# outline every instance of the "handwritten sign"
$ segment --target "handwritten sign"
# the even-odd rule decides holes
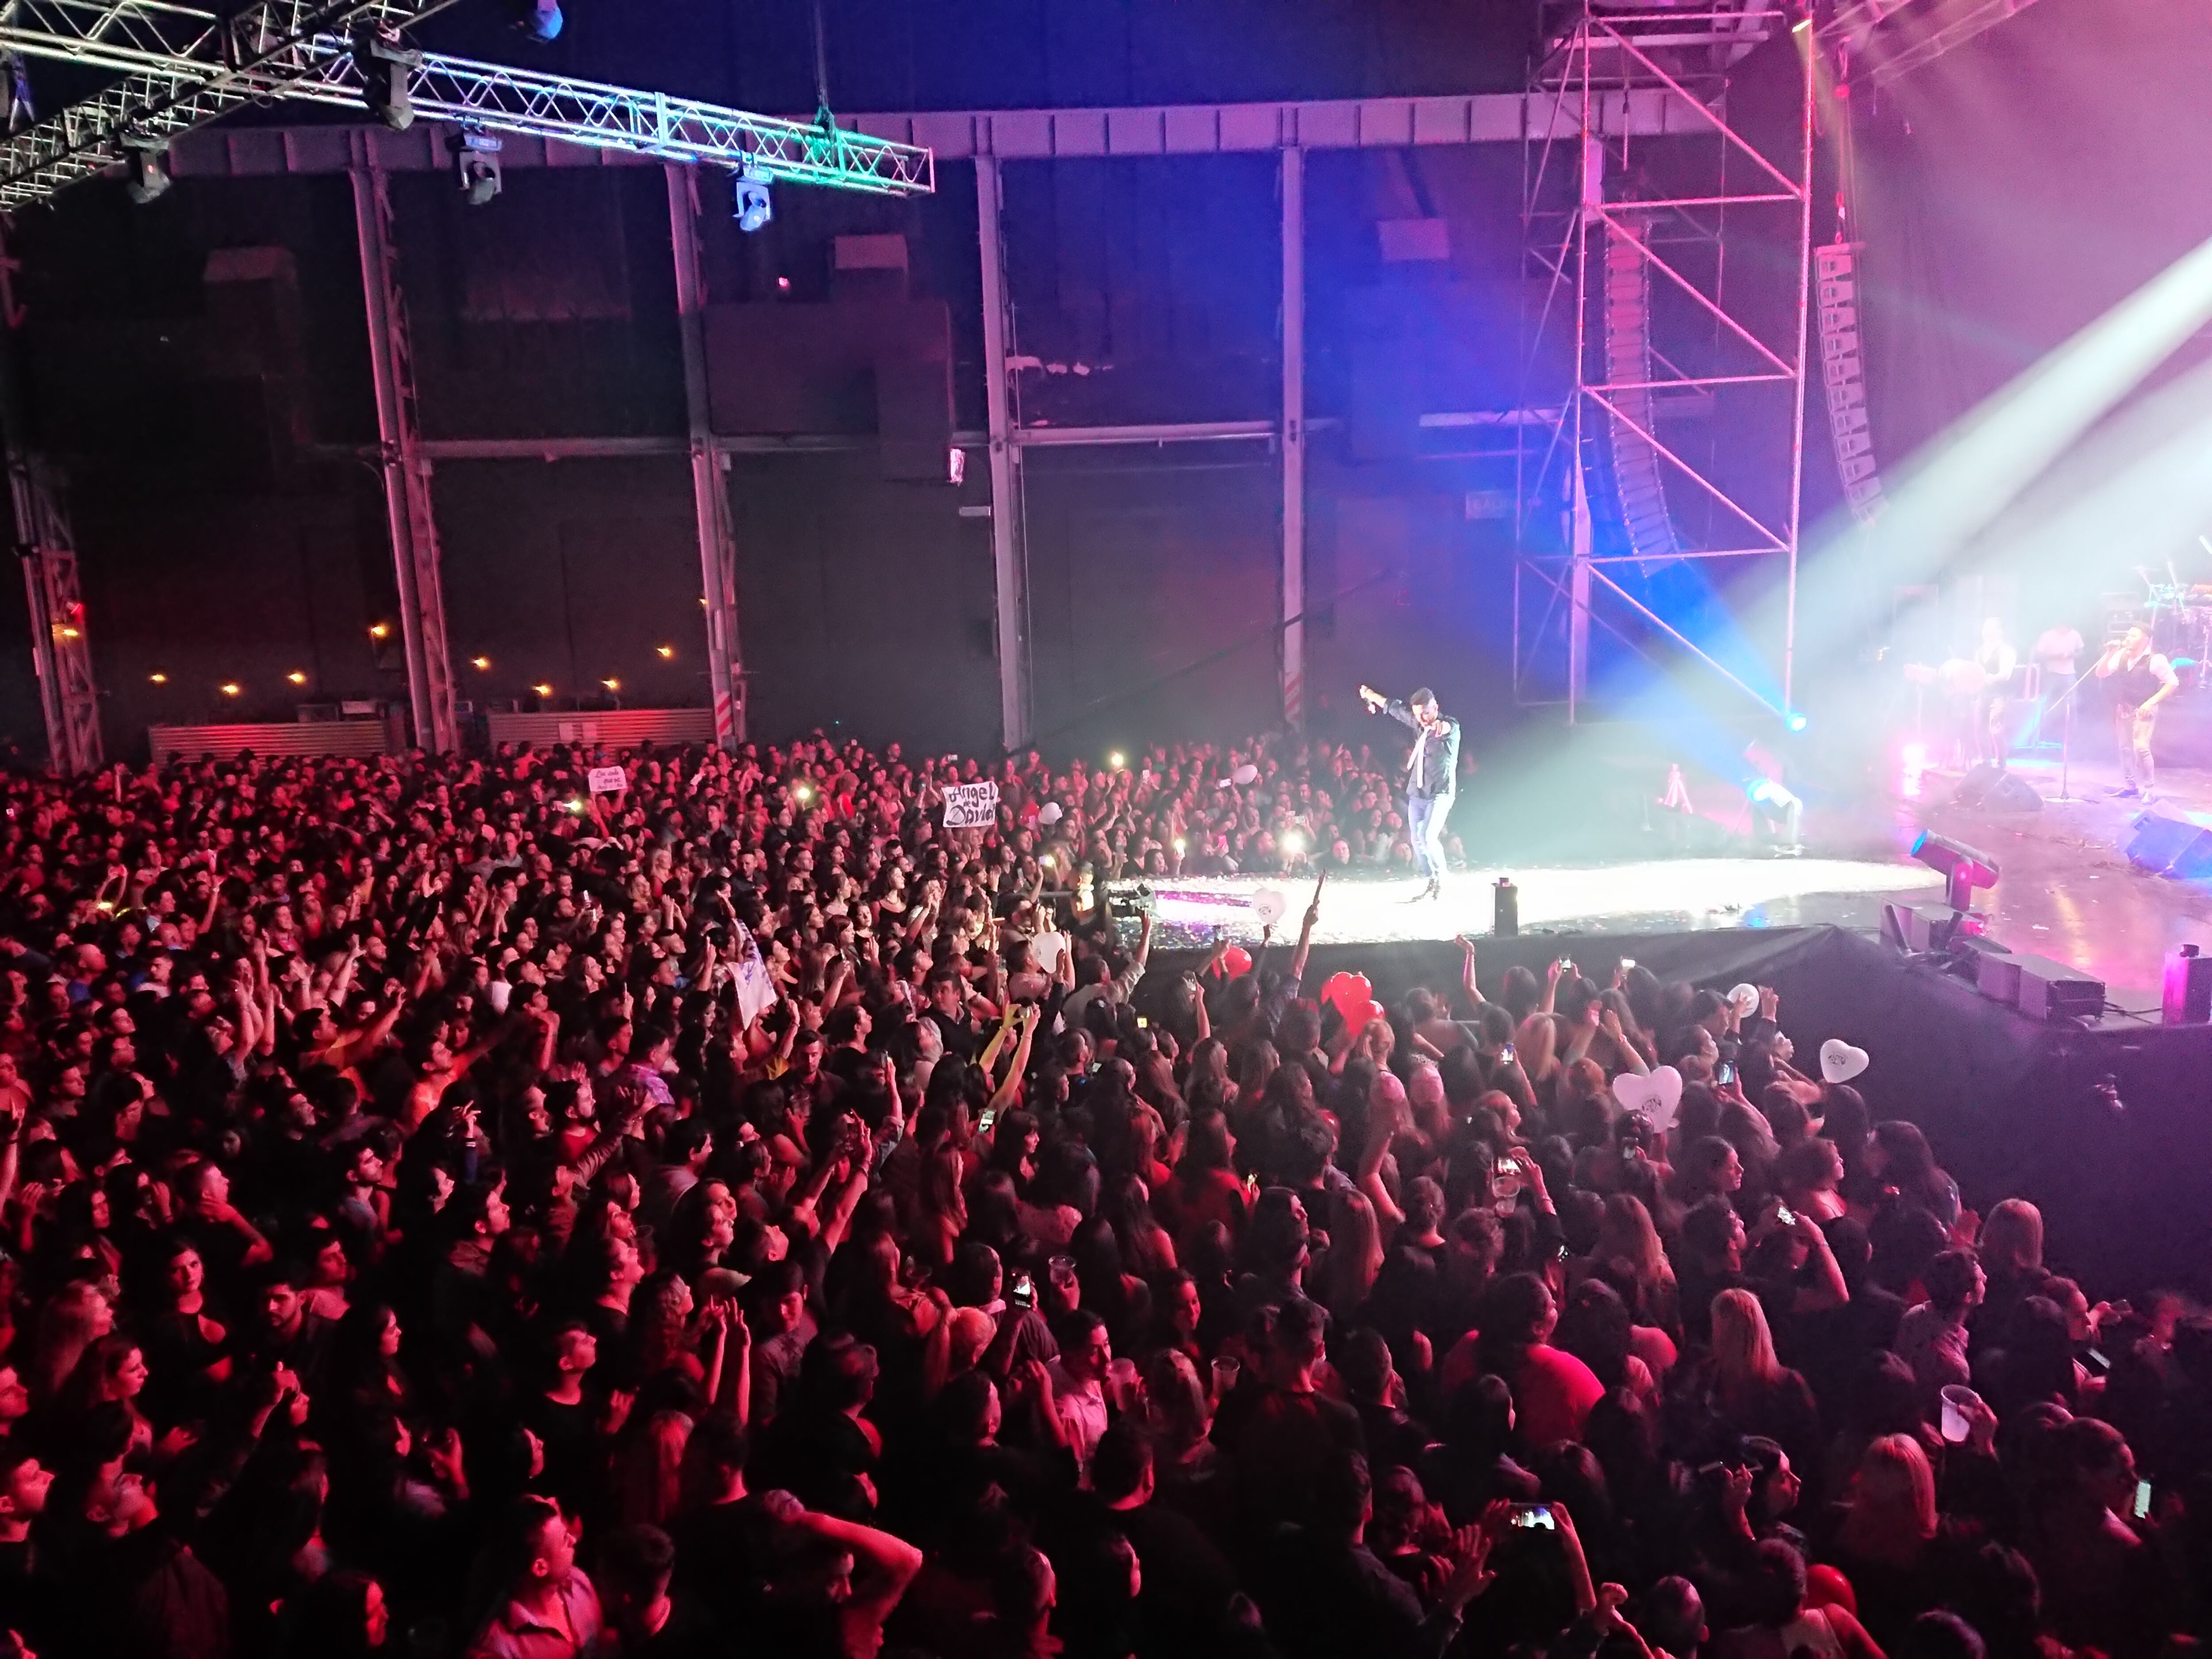
[[[945,787],[944,827],[950,829],[987,828],[995,823],[1000,790],[994,781],[976,783],[948,785]]]
[[[587,773],[587,787],[592,794],[624,793],[628,786],[628,776],[621,766],[592,767]]]

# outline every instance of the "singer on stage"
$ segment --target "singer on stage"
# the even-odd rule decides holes
[[[1405,702],[1388,698],[1364,684],[1358,693],[1371,711],[1386,713],[1416,732],[1407,774],[1408,832],[1419,870],[1426,878],[1426,885],[1415,899],[1439,897],[1444,864],[1441,841],[1455,797],[1461,732],[1457,720],[1442,715],[1433,690],[1423,687]]]

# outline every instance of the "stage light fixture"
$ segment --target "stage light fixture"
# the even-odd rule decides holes
[[[664,644],[656,647],[656,654],[663,659],[672,659],[676,651],[672,645]]]
[[[131,136],[123,139],[126,149],[126,192],[132,202],[143,204],[155,200],[168,190],[172,182],[166,166],[168,146],[166,140]]]
[[[1970,908],[1973,890],[1992,887],[1999,878],[1999,867],[1991,855],[1923,830],[1909,849],[1911,856],[1946,877],[1946,902],[1956,912]]]
[[[1806,729],[1808,723],[1807,716],[1801,712],[1793,712],[1787,717],[1787,728],[1793,732],[1801,732]]]
[[[471,665],[479,671],[488,671],[491,666],[491,661],[488,657],[480,655],[471,659]]]
[[[304,686],[307,681],[307,675],[302,671],[293,671],[286,676],[289,682],[296,686]]]
[[[740,231],[748,234],[758,232],[773,220],[773,204],[767,181],[747,167],[734,175],[732,184],[732,216]]]
[[[389,636],[390,629],[388,623],[379,622],[370,625],[368,630],[369,636],[374,640],[381,641]]]
[[[363,105],[387,127],[396,131],[408,129],[415,118],[409,83],[410,76],[422,62],[422,53],[400,46],[398,34],[365,22],[356,27],[352,36],[352,56],[362,79]]]
[[[223,683],[218,689],[224,696],[235,698],[241,694],[242,687],[236,683]]]
[[[167,681],[167,677],[164,672],[153,672],[149,676],[149,682],[154,684],[160,685],[166,684]]]
[[[550,697],[554,693],[554,687],[549,684],[538,684],[532,688],[534,694],[542,699]]]
[[[611,692],[618,692],[620,689],[620,683],[618,678],[612,677],[604,678],[600,683],[603,686]]]
[[[502,179],[500,155],[503,147],[501,139],[477,128],[463,128],[448,139],[448,147],[454,158],[459,186],[471,206],[485,205],[501,193]]]
[[[516,28],[538,42],[549,42],[558,37],[564,25],[564,16],[557,0],[508,0],[508,9]]]

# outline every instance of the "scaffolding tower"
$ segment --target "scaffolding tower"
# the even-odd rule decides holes
[[[1524,219],[1529,300],[1522,406],[1553,416],[1523,427],[1516,459],[1514,686],[1522,704],[1564,704],[1570,725],[1590,719],[1592,690],[1623,649],[1668,665],[1692,661],[1780,718],[1790,716],[1808,315],[1814,84],[1809,29],[1794,0],[1743,0],[1691,9],[1582,1],[1556,9],[1533,78],[1549,120],[1529,130],[1524,147]],[[1763,562],[1784,588],[1779,638],[1720,641],[1689,617],[1726,613],[1661,597],[1716,599]],[[1633,97],[1657,94],[1680,110],[1663,137],[1638,136],[1606,116]]]

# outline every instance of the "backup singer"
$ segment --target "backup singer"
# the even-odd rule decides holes
[[[1364,684],[1358,693],[1371,712],[1383,712],[1417,733],[1407,769],[1408,832],[1419,870],[1426,878],[1426,885],[1415,899],[1439,897],[1444,864],[1441,839],[1455,797],[1461,732],[1457,720],[1442,715],[1433,690],[1418,689],[1406,702],[1388,698]]]

